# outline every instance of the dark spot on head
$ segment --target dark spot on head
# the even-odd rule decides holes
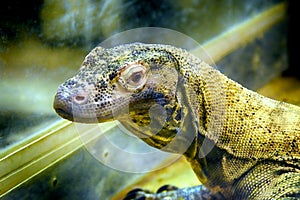
[[[109,74],[109,80],[111,81],[116,77],[116,73],[112,72],[114,73]]]
[[[76,82],[75,81],[71,79],[72,80],[67,81],[67,85],[72,86],[76,84]]]

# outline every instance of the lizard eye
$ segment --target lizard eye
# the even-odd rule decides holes
[[[136,84],[140,83],[140,82],[143,78],[144,74],[140,71],[133,73],[129,78],[128,82],[132,84]]]
[[[122,73],[119,79],[119,83],[125,88],[130,91],[133,91],[143,87],[146,82],[147,78],[147,68],[144,66],[140,64],[133,64],[128,66],[127,66],[125,70]]]

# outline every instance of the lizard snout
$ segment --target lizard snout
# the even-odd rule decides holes
[[[60,88],[59,89],[56,94],[54,99],[53,106],[57,114],[58,114],[62,117],[69,120],[73,121],[72,103],[72,99],[71,94],[70,94],[64,90]]]
[[[94,107],[88,102],[89,100],[89,92],[82,89],[76,90],[75,91],[65,86],[60,86],[55,96],[53,106],[57,114],[58,114],[62,117],[68,120],[72,121],[76,120],[74,118],[79,121],[81,121],[81,118],[94,118],[94,116],[90,116],[89,112],[84,112],[87,110],[85,109],[90,109],[90,113],[94,111]]]

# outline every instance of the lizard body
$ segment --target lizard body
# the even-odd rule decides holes
[[[78,73],[73,77],[60,86],[55,97],[54,108],[59,115],[69,120],[86,123],[95,123],[113,120],[118,120],[129,130],[148,144],[164,151],[184,154],[203,185],[209,190],[211,198],[230,199],[263,199],[300,198],[300,107],[271,99],[245,88],[194,56],[182,49],[167,45],[134,43],[119,46],[108,49],[97,47],[87,55]]]

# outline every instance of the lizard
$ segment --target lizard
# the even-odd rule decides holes
[[[196,187],[181,190],[169,191],[157,194],[139,190],[129,194],[125,199],[129,199],[134,195],[147,199],[162,199],[168,195],[177,199],[296,199],[300,197],[300,107],[266,97],[245,87],[224,75],[220,71],[206,63],[183,48],[162,44],[148,44],[135,42],[108,48],[97,46],[86,56],[77,74],[59,86],[55,96],[53,106],[58,115],[68,120],[83,123],[98,123],[117,120],[132,133],[149,145],[164,151],[183,154],[202,184]]]

